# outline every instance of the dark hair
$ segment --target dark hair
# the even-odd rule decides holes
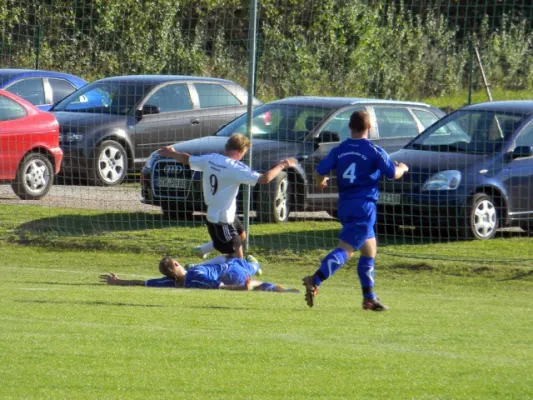
[[[173,271],[174,271],[174,261],[172,257],[167,256],[160,260],[159,265],[159,270],[161,274],[171,279],[172,279],[176,280],[176,277]]]
[[[352,113],[350,118],[349,127],[352,130],[356,132],[361,133],[370,128],[370,117],[368,113],[363,111],[356,111]]]

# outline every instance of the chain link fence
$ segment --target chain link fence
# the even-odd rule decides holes
[[[347,137],[347,119],[354,110],[364,109],[373,116],[373,139],[392,154],[446,113],[481,100],[529,99],[533,83],[532,41],[533,5],[524,0],[318,0],[264,0],[260,1],[216,0],[187,1],[167,0],[106,0],[46,1],[0,0],[0,58],[2,68],[57,71],[76,75],[96,86],[78,92],[52,108],[59,122],[63,164],[49,193],[37,202],[19,200],[8,186],[0,186],[0,216],[3,225],[15,230],[20,228],[14,213],[24,213],[29,204],[41,208],[41,213],[55,209],[85,209],[103,212],[92,217],[91,228],[75,218],[51,218],[40,224],[43,234],[90,234],[99,229],[106,230],[117,220],[116,236],[128,237],[128,230],[156,229],[153,221],[169,221],[167,226],[202,225],[204,208],[199,176],[179,165],[149,158],[158,147],[204,137],[202,152],[222,151],[221,140],[233,131],[249,134],[247,119],[230,122],[246,111],[249,104],[245,89],[254,93],[257,105],[294,96],[317,96],[331,98],[309,103],[299,98],[286,105],[270,105],[255,114],[250,126],[255,135],[251,164],[262,171],[286,156],[298,156],[300,168],[286,172],[267,187],[251,189],[251,224],[280,222],[271,234],[254,235],[254,226],[250,230],[251,246],[299,249],[329,247],[338,231],[335,190],[316,191],[311,179],[314,166],[337,141]],[[515,109],[510,112],[485,110],[464,116],[436,131],[436,142],[418,142],[420,152],[424,146],[437,146],[404,182],[383,182],[378,227],[385,243],[406,244],[393,250],[395,255],[415,256],[408,246],[415,243],[454,243],[465,238],[503,237],[521,243],[516,253],[517,261],[533,262],[527,236],[533,219],[533,164],[526,148],[533,146],[527,125],[529,114]],[[431,193],[430,202],[415,206],[404,200],[426,184],[450,183],[459,177],[468,183],[463,200]],[[473,124],[487,134],[496,132],[501,147],[474,147],[451,150],[443,135],[473,134]],[[524,153],[499,157],[500,164],[474,164],[505,152],[512,152],[517,145],[503,145],[522,125],[518,146]],[[430,171],[430,158],[456,152],[445,169]],[[31,85],[21,85],[12,92],[37,104]],[[484,256],[451,252],[447,258],[485,262]],[[257,12],[256,46],[251,46],[250,17]],[[153,80],[111,77],[157,75]],[[45,77],[41,84],[44,91],[56,90]],[[2,89],[14,84],[2,75]],[[8,157],[2,154],[1,165],[8,171]],[[484,173],[469,179],[472,168]],[[269,145],[261,150],[260,140],[267,140]],[[212,135],[225,124],[219,137]],[[208,82],[200,77],[222,78]],[[195,151],[183,142],[180,148]],[[43,149],[26,150],[46,154]],[[167,75],[183,76],[177,81]]]

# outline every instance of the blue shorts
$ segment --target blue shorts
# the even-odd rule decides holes
[[[253,276],[257,273],[258,265],[254,263],[250,263],[242,259],[232,259],[228,261],[229,267],[227,273],[220,280],[225,284],[229,284],[244,285],[244,284],[248,278]]]
[[[372,202],[367,202],[355,205],[342,205],[339,201],[339,208],[344,208],[342,214],[339,209],[339,219],[343,226],[339,234],[338,238],[343,241],[349,244],[356,250],[360,249],[365,242],[367,240],[375,237],[374,227],[376,219],[376,205]]]

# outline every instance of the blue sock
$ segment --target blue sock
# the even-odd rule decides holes
[[[364,256],[360,256],[357,269],[363,293],[364,298],[373,299],[377,297],[373,291],[374,285],[374,258]]]
[[[347,260],[348,256],[345,250],[340,248],[337,248],[331,252],[323,259],[320,267],[313,276],[313,284],[318,287],[321,283],[321,282],[327,279],[335,273],[338,269],[342,267]]]

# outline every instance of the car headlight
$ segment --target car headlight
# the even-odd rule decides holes
[[[154,164],[160,157],[159,153],[156,151],[150,155],[146,161],[145,166],[147,168],[152,169],[152,168]]]
[[[60,135],[58,140],[62,143],[73,143],[82,142],[84,139],[84,135],[79,133],[67,132],[65,133]]]
[[[459,185],[461,181],[462,175],[460,171],[454,170],[446,170],[448,171],[443,171],[436,174],[431,177],[423,184],[422,189],[424,191],[451,190],[455,190]]]

